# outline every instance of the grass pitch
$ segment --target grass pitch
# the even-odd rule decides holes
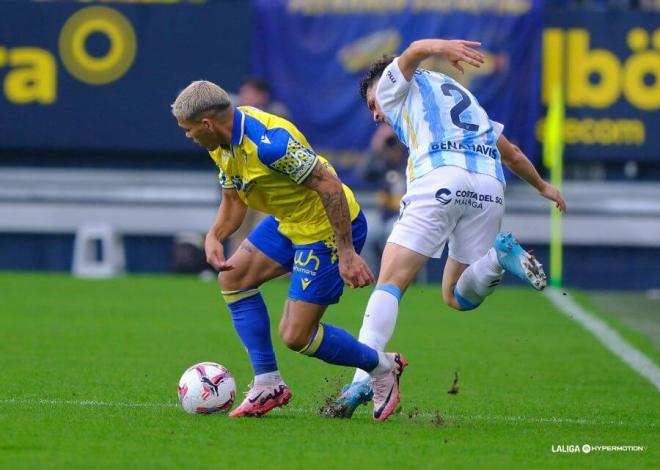
[[[350,421],[321,418],[316,411],[326,398],[351,377],[353,372],[287,351],[276,337],[276,327],[287,289],[286,281],[275,282],[261,288],[271,313],[280,370],[295,395],[290,405],[259,419],[230,419],[226,415],[190,416],[177,407],[176,387],[180,374],[191,364],[206,360],[221,362],[234,373],[240,392],[252,378],[249,363],[214,284],[183,277],[132,277],[108,281],[82,281],[65,276],[0,273],[0,468],[122,467],[265,468],[497,468],[526,467],[658,468],[660,460],[658,424],[660,393],[572,321],[557,312],[543,295],[526,289],[500,288],[478,311],[458,313],[442,305],[438,286],[413,286],[404,298],[396,332],[389,349],[403,352],[411,364],[402,378],[402,404],[399,413],[384,423],[373,423],[369,409],[362,407]],[[370,290],[347,291],[341,303],[328,311],[325,320],[357,333]],[[644,446],[642,452],[552,452],[586,444],[593,446]],[[657,350],[645,339],[618,326],[619,331],[659,364]],[[448,393],[458,374],[457,393]]]

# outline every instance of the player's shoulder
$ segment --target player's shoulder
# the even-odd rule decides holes
[[[435,81],[442,87],[448,86],[454,89],[458,89],[472,96],[472,94],[466,85],[465,85],[455,78],[449,75],[440,72],[434,71],[426,71],[430,77],[434,77]],[[443,91],[444,94],[444,88]]]
[[[245,131],[254,134],[255,132],[262,132],[276,128],[285,128],[293,131],[298,129],[290,122],[286,119],[254,107],[246,106],[237,107],[246,117],[246,124],[249,124],[249,128]]]
[[[247,136],[256,146],[259,159],[264,163],[269,165],[291,152],[306,147],[305,142],[301,142],[302,138],[297,137],[301,134],[294,125],[285,119],[262,111],[255,108],[246,108],[244,112],[246,114],[245,123],[245,132]]]

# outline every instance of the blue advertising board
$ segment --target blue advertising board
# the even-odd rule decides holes
[[[134,151],[181,152],[197,148],[184,137],[170,113],[170,105],[179,91],[191,81],[202,78],[216,82],[233,92],[249,72],[249,54],[250,4],[246,2],[212,2],[204,4],[136,5],[61,3],[2,2],[0,20],[0,150],[21,149],[42,149],[96,151]]]
[[[459,38],[481,41],[487,62],[479,69],[466,67],[466,73],[462,76],[442,60],[431,60],[422,66],[454,76],[473,92],[492,118],[505,124],[505,133],[531,156],[534,152],[534,127],[539,107],[541,31],[543,10],[541,1],[523,0],[507,2],[476,2],[403,0],[399,1],[363,2],[320,0],[254,0],[253,70],[270,81],[276,97],[288,106],[294,121],[319,152],[334,154],[335,163],[353,163],[349,155],[360,156],[353,150],[366,148],[376,127],[359,94],[359,82],[371,62],[385,54],[398,54],[413,41],[422,38]]]
[[[564,136],[566,159],[599,160],[610,159],[648,161],[660,161],[660,43],[660,12],[618,11],[572,11],[547,14],[544,32],[542,101],[544,105],[548,105],[554,84],[560,84],[564,91],[566,110]],[[537,135],[540,142],[543,134],[543,117],[537,123]]]
[[[537,157],[535,136],[542,136],[543,112],[539,104],[547,104],[549,84],[559,81],[565,89],[567,112],[565,132],[567,158],[660,160],[660,79],[660,17],[659,13],[572,11],[569,15],[544,12],[540,1],[477,2],[405,0],[370,2],[323,0],[256,0],[163,5],[18,2],[2,2],[0,29],[0,150],[29,149],[101,151],[186,152],[196,148],[180,134],[168,109],[177,92],[193,79],[210,79],[233,92],[248,74],[260,75],[270,81],[274,97],[289,107],[291,117],[318,150],[331,157],[339,168],[352,166],[367,146],[375,127],[358,93],[358,82],[370,63],[384,53],[399,53],[413,40],[426,37],[480,39],[487,62],[479,69],[468,68],[462,77],[441,60],[430,61],[424,66],[454,75],[475,93],[492,118],[505,124],[505,133],[533,158]]]

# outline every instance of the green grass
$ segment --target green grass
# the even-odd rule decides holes
[[[459,313],[442,306],[438,286],[415,286],[405,296],[391,349],[403,351],[411,364],[402,380],[402,411],[384,423],[373,423],[367,408],[360,409],[351,421],[317,417],[316,408],[353,373],[286,350],[274,336],[280,369],[295,394],[290,406],[259,419],[232,420],[225,415],[189,416],[176,406],[176,384],[181,373],[194,362],[209,360],[223,363],[233,372],[241,391],[251,379],[249,363],[214,284],[183,277],[132,277],[108,281],[82,281],[64,276],[0,273],[0,468],[95,468],[99,467],[286,468],[536,468],[540,467],[657,468],[660,460],[658,429],[660,394],[646,379],[640,377],[571,320],[558,313],[543,296],[527,289],[500,289],[478,311]],[[325,320],[357,333],[370,290],[348,291],[340,304],[329,309]],[[645,452],[552,453],[552,445],[644,445]],[[262,288],[275,329],[288,285],[276,281]],[[460,393],[446,394],[458,369]]]
[[[624,339],[644,354],[653,360],[656,364],[660,364],[660,350],[657,345],[658,341],[658,327],[660,323],[660,317],[658,313],[660,302],[651,303],[644,298],[644,294],[640,294],[636,297],[631,293],[627,292],[609,293],[598,293],[576,292],[574,296],[575,300],[588,311],[602,320],[612,328],[618,331]],[[612,305],[620,302],[628,307],[620,309],[627,313],[619,311],[617,315],[600,305],[607,305],[608,301]],[[624,323],[624,319],[628,320],[629,324]],[[635,330],[629,325],[636,325]]]

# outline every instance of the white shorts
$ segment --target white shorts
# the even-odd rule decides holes
[[[505,207],[503,193],[504,187],[495,177],[471,172],[457,166],[444,166],[435,169],[410,183],[406,195],[402,198],[400,215],[387,241],[407,248],[428,257],[440,258],[446,244],[449,240],[449,256],[460,263],[471,264],[484,255],[494,243],[496,235],[500,230]]]

